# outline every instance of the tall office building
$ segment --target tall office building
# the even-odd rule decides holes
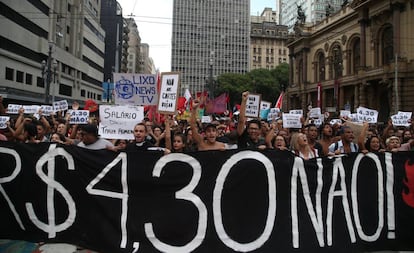
[[[343,0],[278,0],[280,10],[280,24],[288,26],[288,29],[291,31],[296,23],[298,14],[298,6],[302,6],[301,7],[306,17],[305,22],[310,23],[316,23],[320,21],[326,17],[330,13],[334,13],[341,9],[344,2],[347,2]]]
[[[205,0],[201,1],[185,0],[174,0],[173,7],[172,59],[171,67],[173,71],[181,72],[181,93],[187,88],[193,93],[208,89],[212,90],[213,78],[223,73],[243,73],[248,72],[249,68],[250,18],[250,0]]]

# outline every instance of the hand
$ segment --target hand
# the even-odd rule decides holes
[[[242,93],[242,101],[247,101],[248,95],[249,95],[249,91],[246,91]]]
[[[199,107],[200,103],[201,102],[197,99],[196,98],[193,102],[193,107],[192,105],[193,110],[195,110]]]

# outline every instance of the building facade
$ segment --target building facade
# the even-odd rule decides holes
[[[142,71],[142,73],[149,74],[156,74],[156,71],[153,60],[149,55],[149,51],[150,49],[149,44],[145,43],[141,43],[140,52],[141,50],[141,56],[140,63]]]
[[[128,41],[127,46],[128,44],[127,53],[127,64],[126,69],[127,69],[126,73],[142,73],[142,71],[140,63],[141,53],[140,54],[141,46],[141,37],[140,37],[137,25],[134,19],[132,18],[126,18],[125,21],[127,25],[129,33],[128,34]]]
[[[3,19],[0,25],[0,93],[5,99],[5,103],[38,104],[49,101],[66,99],[69,103],[74,100],[82,102],[87,99],[93,99],[100,100],[102,95],[102,88],[105,47],[105,33],[100,24],[100,1],[74,1],[70,0],[54,1],[24,1],[2,0],[0,4],[0,11]],[[46,62],[47,70],[42,72],[42,61]]]
[[[306,18],[304,22],[311,23],[318,23],[326,17],[327,13],[330,15],[340,10],[345,0],[279,0],[280,16],[280,24],[288,26],[288,29],[291,31],[297,21],[298,13],[298,7],[300,6]]]
[[[181,0],[174,0],[173,5],[172,59],[171,66],[172,71],[181,73],[181,94],[187,88],[193,93],[204,90],[208,88],[212,89],[214,77],[223,73],[246,73],[249,69],[250,22],[250,0],[215,0],[203,1]]]
[[[316,25],[309,26],[303,25],[297,27],[295,38],[288,44],[290,55],[290,85],[287,91],[287,107],[291,109],[298,108],[306,109],[308,105],[319,106],[317,101],[323,111],[337,112],[346,108],[354,112],[357,107],[362,106],[379,111],[379,122],[387,122],[389,116],[401,111],[414,111],[414,47],[412,42],[414,38],[411,25],[414,21],[414,1],[406,0],[379,1],[369,0],[358,0],[344,7],[339,12]],[[321,89],[321,99],[318,99],[318,85]]]
[[[255,16],[252,16],[250,40],[251,41],[250,48],[250,69],[257,69],[261,68],[272,69],[279,65],[280,63],[288,61],[288,50],[287,46],[288,32],[287,26],[278,25],[276,22],[277,19],[276,12],[270,8],[266,8],[259,17]]]

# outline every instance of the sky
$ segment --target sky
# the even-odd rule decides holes
[[[167,72],[171,71],[170,67],[171,63],[171,49],[172,27],[172,10],[173,0],[118,0],[122,8],[124,18],[125,17],[134,17],[137,24],[141,39],[141,43],[147,43],[150,47],[150,56],[154,61],[155,66],[162,72]],[[265,7],[271,7],[274,11],[276,8],[276,0],[251,0],[251,15],[260,15]]]

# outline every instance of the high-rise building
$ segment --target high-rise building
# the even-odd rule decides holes
[[[156,72],[156,71],[153,60],[152,59],[149,55],[149,51],[150,49],[149,44],[145,43],[141,43],[140,52],[141,50],[140,59],[140,68],[142,71],[142,73],[149,74],[155,74]]]
[[[280,12],[280,24],[288,26],[288,30],[292,31],[294,26],[297,21],[298,13],[298,9],[300,6],[306,18],[305,21],[307,23],[316,23],[324,19],[327,15],[331,15],[341,9],[345,1],[343,0],[278,0],[279,4]]]
[[[129,31],[128,35],[129,39],[128,38],[127,59],[127,63],[126,70],[127,68],[127,73],[142,73],[140,62],[140,61],[141,39],[136,22],[133,18],[127,18],[125,20],[128,27],[128,31]]]
[[[75,100],[81,103],[87,99],[101,100],[105,49],[105,33],[100,24],[100,1],[72,1],[68,0],[56,1],[19,1],[5,0],[0,2],[0,7],[2,18],[0,24],[0,92],[7,103],[30,104],[50,103],[54,100],[66,100],[70,103]]]
[[[181,73],[181,92],[188,88],[192,93],[209,89],[210,91],[214,90],[214,77],[223,73],[246,73],[249,69],[250,20],[250,0],[210,0],[206,1],[180,0],[174,0],[173,7],[172,57],[172,61],[171,65],[172,71],[176,71]]]
[[[250,60],[250,69],[258,69],[260,68],[273,69],[281,63],[288,61],[288,47],[287,49],[288,31],[287,26],[279,25],[277,23],[277,18],[276,11],[274,11],[270,8],[265,8],[260,16],[251,16],[251,31]]]

